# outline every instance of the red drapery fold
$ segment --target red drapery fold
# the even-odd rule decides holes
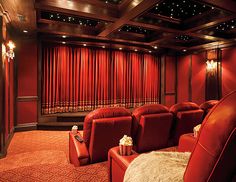
[[[96,49],[62,46],[57,46],[53,47],[44,47],[43,52],[42,97],[42,114],[48,114],[60,112],[69,112],[88,111],[96,108],[108,106],[117,106],[134,107],[148,103],[158,103],[159,97],[159,75],[158,58],[150,54],[130,53],[122,51],[113,51],[101,49]]]

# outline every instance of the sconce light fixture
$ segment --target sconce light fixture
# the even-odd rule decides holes
[[[213,60],[209,61],[209,60],[206,62],[207,66],[207,70],[210,74],[214,74],[216,70],[217,66],[217,62],[216,62]]]
[[[12,41],[9,41],[7,44],[8,49],[6,53],[6,55],[8,58],[8,62],[10,62],[10,60],[14,58],[15,55],[13,49],[14,51],[15,45]]]

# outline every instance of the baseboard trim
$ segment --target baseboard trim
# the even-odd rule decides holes
[[[15,129],[14,128],[10,131],[10,135],[9,133],[8,137],[6,141],[6,144],[3,149],[1,153],[0,154],[0,159],[6,157],[7,153],[7,150],[12,139],[14,135]]]
[[[15,132],[28,131],[32,130],[36,130],[37,128],[37,123],[36,122],[34,123],[29,123],[23,124],[19,124],[16,126],[15,127]]]

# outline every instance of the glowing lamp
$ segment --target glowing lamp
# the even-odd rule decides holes
[[[216,70],[217,66],[217,62],[216,62],[213,60],[209,61],[209,60],[206,62],[207,66],[207,71],[212,74],[214,74],[214,73]]]
[[[6,55],[8,58],[8,62],[10,62],[10,60],[14,58],[15,54],[14,56],[14,51],[13,51],[15,47],[15,44],[11,41],[10,40],[7,44],[7,45],[9,49],[6,53]]]

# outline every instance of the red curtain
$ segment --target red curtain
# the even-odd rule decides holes
[[[43,48],[43,57],[42,94],[42,114],[48,114],[60,112],[69,112],[88,111],[96,108],[108,106],[117,106],[134,107],[148,103],[158,103],[159,93],[159,76],[158,58],[148,54],[130,53],[122,51],[113,51],[102,49],[81,48],[77,47],[62,46],[46,47]]]

